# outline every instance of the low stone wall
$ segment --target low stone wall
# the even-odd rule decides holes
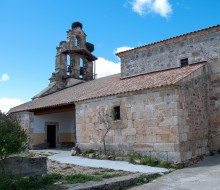
[[[47,173],[47,158],[45,157],[29,157],[31,158],[25,157],[11,157],[7,159],[6,168],[6,172],[8,172],[14,175],[40,175],[46,173]],[[0,162],[2,162],[1,159]],[[1,168],[0,170],[1,172]]]

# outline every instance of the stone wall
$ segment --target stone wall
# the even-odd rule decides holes
[[[7,159],[6,168],[6,172],[9,172],[13,174],[14,175],[39,175],[47,173],[47,158],[45,157],[30,157],[32,158],[24,157],[10,157]],[[1,167],[0,170],[1,172]],[[1,163],[1,159],[0,161]]]
[[[207,30],[205,30],[187,35],[181,36],[177,38],[173,38],[167,41],[166,40],[162,42],[146,46],[122,53],[118,55],[121,59],[121,77],[123,78],[141,74],[173,68],[180,66],[180,60],[185,58],[189,58],[189,64],[205,61],[209,61],[209,60],[217,57],[220,52],[220,25]]]
[[[121,74],[122,78],[128,77],[145,73],[178,67],[180,66],[180,59],[188,58],[190,64],[199,63],[197,62],[206,61],[207,63],[207,68],[209,73],[205,80],[208,87],[206,99],[208,112],[206,117],[210,118],[207,125],[209,128],[208,148],[211,150],[216,150],[220,149],[220,26],[212,27],[212,28],[187,35],[184,35],[177,38],[174,38],[150,45],[146,46],[122,53],[119,53],[119,57],[121,58]],[[188,156],[184,156],[187,158],[190,157],[190,154],[197,155],[197,153],[188,153]],[[197,150],[197,152],[206,152],[205,150],[201,151]]]
[[[103,149],[103,145],[102,138],[106,130],[103,122],[99,114],[104,112],[111,113],[114,106],[120,106],[121,114],[121,120],[114,121],[112,118],[109,123],[111,128],[106,137],[107,150],[112,151],[118,151],[127,154],[127,153],[138,152],[147,155],[155,156],[161,160],[176,161],[181,161],[181,156],[179,152],[178,118],[177,106],[178,104],[178,90],[174,87],[167,88],[163,88],[139,92],[131,94],[126,94],[122,96],[115,96],[83,102],[79,104],[76,104],[76,129],[78,146],[82,149],[86,149],[90,148],[95,149]]]
[[[208,142],[209,138],[210,120],[208,101],[209,85],[209,71],[208,66],[201,68],[186,78],[180,83],[180,87],[178,107],[179,129],[179,136],[181,157],[182,161],[185,161],[198,156],[209,153]]]
[[[22,128],[25,130],[29,137],[29,145],[31,146],[32,143],[33,145],[33,128],[31,128],[31,124],[33,121],[33,114],[32,112],[24,111],[25,112],[21,112],[13,113],[16,118],[19,122]]]
[[[217,58],[216,56],[215,58],[211,60],[210,64],[210,68],[211,72],[210,79],[211,83],[210,84],[208,102],[209,102],[209,106],[210,124],[211,128],[210,129],[209,142],[209,146],[211,150],[216,150],[220,149],[220,52]],[[218,44],[218,48],[220,45],[220,41]]]

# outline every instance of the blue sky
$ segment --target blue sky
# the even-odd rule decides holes
[[[66,31],[71,28],[72,22],[79,21],[83,24],[83,29],[87,36],[87,41],[95,44],[95,51],[92,53],[100,59],[97,62],[97,68],[98,76],[100,77],[120,72],[120,61],[114,54],[116,51],[136,47],[168,38],[193,31],[219,24],[220,14],[220,0],[108,0],[83,0],[85,1],[73,0],[0,0],[0,106],[0,110],[5,111],[14,106],[23,102],[29,101],[33,96],[49,85],[49,78],[54,70],[56,47],[61,41],[66,39]]]

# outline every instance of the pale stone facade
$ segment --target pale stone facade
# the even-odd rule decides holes
[[[176,37],[166,40],[141,47],[139,47],[129,51],[118,53],[118,55],[121,59],[121,78],[129,77],[141,74],[147,73],[169,69],[173,68],[180,67],[180,60],[185,58],[189,58],[189,64],[192,64],[205,61],[212,62],[217,59],[219,55],[220,41],[220,35],[219,26],[208,31],[203,30],[193,33],[189,35],[184,35]]]
[[[127,154],[128,153],[138,152],[142,154],[154,156],[162,160],[171,161],[184,161],[194,157],[208,153],[208,113],[207,106],[206,69],[202,68],[187,78],[181,83],[175,86],[162,88],[151,90],[145,90],[141,92],[109,97],[82,102],[76,105],[76,120],[77,142],[79,146],[83,149],[91,148],[96,149],[103,148],[102,137],[106,130],[105,125],[99,121],[99,112],[102,112],[107,106],[111,113],[114,106],[120,106],[121,110],[121,119],[116,121],[111,119],[109,124],[111,128],[106,137],[106,143],[109,151],[120,151]]]
[[[136,152],[157,157],[158,159],[173,162],[183,162],[220,148],[220,25],[179,36],[116,54],[121,58],[121,74],[91,81],[95,78],[79,78],[79,73],[74,75],[74,68],[80,66],[80,57],[84,54],[85,65],[84,72],[92,73],[93,62],[96,58],[86,50],[84,41],[85,37],[81,27],[75,28],[69,31],[67,41],[61,43],[57,50],[55,73],[52,77],[49,87],[36,96],[34,100],[11,110],[18,115],[22,125],[29,130],[30,141],[33,145],[47,142],[46,131],[42,130],[37,135],[39,129],[45,129],[48,123],[56,123],[57,137],[56,143],[69,141],[75,143],[82,149],[103,149],[103,138],[106,131],[106,120],[110,128],[105,138],[107,150],[119,152],[126,154]],[[65,48],[69,48],[71,73],[67,71]],[[78,47],[72,44],[77,36],[82,40]],[[67,105],[72,104],[71,110]],[[63,88],[53,94],[59,88]],[[68,121],[63,123],[64,119]]]
[[[103,148],[102,138],[106,130],[104,124],[99,121],[99,112],[104,110],[107,106],[109,110],[116,106],[120,106],[121,112],[121,120],[115,120],[111,119],[110,124],[111,128],[106,137],[107,150],[116,151],[120,151],[123,153],[140,152],[144,154],[150,154],[159,157],[164,160],[170,159],[174,155],[180,161],[180,155],[178,151],[179,142],[178,135],[178,118],[177,114],[178,94],[178,90],[174,88],[161,88],[163,89],[148,90],[137,93],[126,94],[121,97],[114,96],[81,103],[76,105],[76,120],[77,142],[80,147],[84,149],[87,148],[91,148],[96,149]]]

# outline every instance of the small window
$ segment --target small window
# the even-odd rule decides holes
[[[180,60],[181,64],[181,67],[187,66],[189,63],[188,62],[188,58],[184,58],[186,59],[182,59]]]
[[[115,106],[113,110],[114,118],[114,120],[120,120],[120,106]]]

